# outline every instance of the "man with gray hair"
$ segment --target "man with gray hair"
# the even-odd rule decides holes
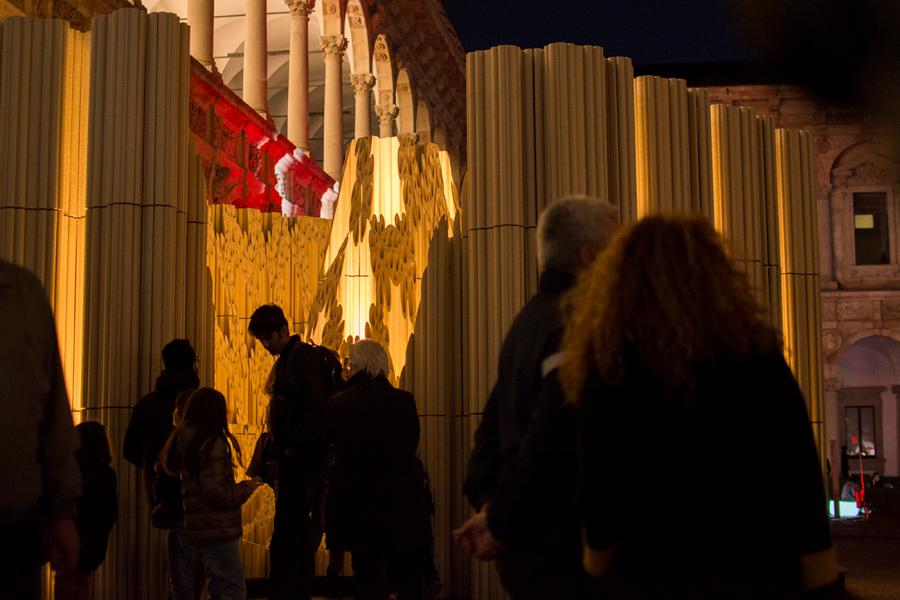
[[[619,223],[616,208],[596,198],[570,197],[551,204],[540,216],[537,229],[540,275],[538,292],[527,302],[510,327],[501,348],[497,379],[483,412],[463,489],[477,514],[455,533],[460,542],[480,560],[495,560],[502,583],[512,598],[587,597],[589,583],[580,565],[581,543],[575,500],[575,416],[563,408],[563,398],[554,374],[561,358],[557,352],[565,323],[559,306],[560,297],[571,288],[580,272],[592,264],[596,256],[604,249]]]

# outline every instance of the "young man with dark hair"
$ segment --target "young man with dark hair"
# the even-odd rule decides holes
[[[271,482],[276,492],[276,504],[274,530],[270,546],[270,599],[309,598],[311,580],[314,574],[314,558],[322,533],[322,522],[319,512],[327,454],[323,423],[325,403],[328,395],[328,373],[325,362],[315,347],[302,341],[298,335],[291,335],[287,319],[279,306],[271,304],[259,307],[251,317],[248,330],[276,360],[271,378],[270,399],[267,411],[269,439],[267,462],[274,467]]]

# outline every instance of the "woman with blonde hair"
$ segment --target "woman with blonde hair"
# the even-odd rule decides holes
[[[612,598],[795,598],[810,590],[826,590],[837,578],[827,518],[822,475],[804,399],[782,356],[776,333],[764,322],[762,310],[751,297],[745,277],[732,267],[713,228],[704,219],[650,217],[621,232],[568,296],[571,317],[563,339],[564,360],[560,375],[567,398],[580,407],[579,496],[585,538],[584,566],[591,575],[605,578]],[[775,484],[781,501],[773,512],[759,498]]]

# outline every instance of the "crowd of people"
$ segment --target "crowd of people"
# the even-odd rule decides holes
[[[823,480],[804,399],[784,359],[778,339],[710,224],[701,218],[649,217],[620,230],[616,208],[595,198],[572,197],[551,204],[538,221],[539,288],[513,322],[502,344],[495,384],[486,402],[463,488],[475,513],[454,533],[456,540],[479,560],[494,560],[503,586],[514,600],[540,598],[679,599],[826,597],[836,592],[836,564],[827,518]],[[432,502],[427,474],[417,455],[420,431],[415,399],[389,382],[389,358],[383,346],[367,339],[352,345],[345,365],[329,350],[292,335],[281,307],[265,304],[252,313],[247,332],[276,358],[267,381],[267,427],[248,458],[230,431],[226,397],[199,382],[196,353],[188,340],[173,340],[161,351],[164,368],[152,391],[136,403],[123,443],[123,456],[142,471],[153,526],[166,530],[169,599],[243,599],[247,593],[239,549],[242,506],[262,484],[275,492],[274,528],[270,544],[269,598],[310,598],[317,550],[325,533],[331,578],[341,575],[345,553],[350,552],[358,599],[419,600],[441,589],[433,557]],[[20,315],[0,341],[0,393],[31,420],[29,427],[0,421],[2,464],[24,463],[26,476],[12,479],[0,505],[1,537],[35,542],[1,567],[17,597],[35,598],[39,566],[48,556],[57,573],[57,598],[86,598],[116,516],[116,479],[103,426],[91,421],[72,428],[50,311],[36,278],[0,262],[0,314]],[[784,510],[774,515],[757,510],[754,489],[779,488]],[[778,440],[783,468],[773,472],[756,451],[763,436]],[[36,541],[48,530],[48,554]]]

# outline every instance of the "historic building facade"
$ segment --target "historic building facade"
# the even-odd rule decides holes
[[[822,285],[823,337],[829,454],[837,478],[842,446],[850,457],[850,471],[859,470],[860,459],[864,471],[898,476],[900,449],[898,445],[898,393],[900,389],[900,213],[896,199],[900,197],[900,160],[881,130],[858,111],[828,105],[814,99],[802,89],[790,86],[753,85],[710,88],[713,101],[753,107],[760,113],[773,115],[779,126],[807,129],[814,138],[815,174],[820,251],[820,269]]]

